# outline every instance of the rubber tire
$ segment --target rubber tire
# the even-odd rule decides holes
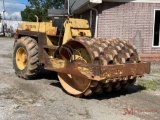
[[[15,70],[15,73],[21,78],[28,79],[32,79],[36,77],[38,72],[39,72],[39,64],[38,66],[39,61],[38,46],[36,40],[30,37],[20,37],[22,38],[18,39],[14,47],[13,56],[13,66]],[[16,51],[21,47],[23,47],[27,55],[27,63],[26,67],[22,70],[21,70],[17,67],[16,60]]]

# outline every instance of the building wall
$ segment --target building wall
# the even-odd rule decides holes
[[[103,3],[96,7],[99,11],[98,33],[98,37],[116,38],[120,38],[122,40],[127,40],[132,44],[134,44],[137,48],[139,53],[153,53],[155,54],[160,52],[160,48],[158,48],[152,47],[153,34],[154,18],[154,9],[160,9],[160,3],[143,3],[127,2],[103,2]],[[88,15],[89,11],[83,14],[83,18],[89,19]],[[94,28],[94,24],[92,27]],[[94,17],[92,18],[95,18],[95,14]]]
[[[141,53],[158,53],[160,52],[160,48],[153,48],[152,45],[153,36],[154,16],[154,9],[160,9],[160,4],[158,3],[135,3],[131,2],[127,3],[120,3],[104,2],[103,4],[98,7],[99,11],[99,18],[98,35],[99,37],[118,38],[122,39],[123,40],[128,40],[137,47],[138,51]]]

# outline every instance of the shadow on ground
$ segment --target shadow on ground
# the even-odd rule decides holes
[[[48,80],[54,80],[58,81],[57,73],[53,71],[50,71],[46,70],[42,67],[41,66],[40,71],[36,78],[34,79],[37,80],[45,79]]]
[[[139,85],[132,85],[127,89],[122,89],[118,91],[107,92],[103,92],[103,93],[99,95],[95,94],[91,96],[87,97],[82,97],[82,99],[95,99],[99,100],[108,99],[114,98],[127,95],[130,94],[136,93],[147,89],[143,86]],[[45,70],[42,68],[40,73],[39,74],[37,79],[36,77],[36,80],[40,79],[53,80],[53,81],[50,85],[54,86],[52,87],[57,87],[63,90],[63,92],[69,95],[62,87],[58,79],[57,74],[56,72]]]
[[[98,99],[96,100],[110,99],[118,97],[127,95],[132,94],[139,92],[143,90],[146,90],[146,88],[142,86],[136,85],[132,85],[127,88],[129,89],[122,89],[118,91],[106,92],[101,93],[103,94],[97,95],[95,94],[89,97],[83,99]]]
[[[147,90],[146,89],[144,86],[136,85],[132,85],[127,88],[129,89],[122,89],[118,91],[106,92],[102,92],[104,93],[97,95],[99,94],[93,94],[92,96],[88,96],[88,97],[83,96],[81,99],[85,99],[87,100],[94,99],[98,100],[109,99],[116,98],[118,97],[127,95],[132,94],[139,92],[143,90]],[[63,92],[69,95],[71,95],[67,93],[62,87],[59,81],[54,81],[54,82],[49,85],[52,85],[53,87],[57,87],[61,89],[62,89]],[[73,97],[75,97],[74,95]]]

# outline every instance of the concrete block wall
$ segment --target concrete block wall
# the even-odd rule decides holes
[[[125,3],[105,2],[104,3],[98,6],[99,14],[98,32],[98,36],[100,37],[115,38],[119,38],[123,40],[128,40],[137,47],[138,51],[138,52],[143,53],[156,53],[156,54],[160,52],[160,48],[153,48],[152,45],[153,36],[154,16],[154,9],[160,9],[160,4],[156,3],[135,3],[133,2]]]
[[[103,2],[103,3],[97,6],[96,8],[98,9],[99,13],[98,32],[98,37],[113,38],[118,38],[122,40],[127,40],[132,44],[136,46],[139,53],[145,53],[143,54],[150,53],[156,54],[160,53],[160,48],[156,48],[152,47],[153,36],[154,16],[154,9],[160,9],[160,3],[143,3],[131,2],[127,3],[117,2]],[[89,19],[89,11],[86,12],[82,14],[83,18],[90,20]],[[94,35],[95,12],[93,10],[93,22],[92,29]]]

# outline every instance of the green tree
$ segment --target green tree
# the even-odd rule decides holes
[[[21,10],[22,21],[32,21],[30,22],[36,21],[36,18],[33,16],[36,15],[39,17],[39,21],[47,21],[51,18],[48,17],[47,9],[53,9],[51,8],[60,9],[64,7],[64,4],[65,0],[28,0],[28,1],[30,4],[30,6],[26,6],[26,7],[22,12]]]

